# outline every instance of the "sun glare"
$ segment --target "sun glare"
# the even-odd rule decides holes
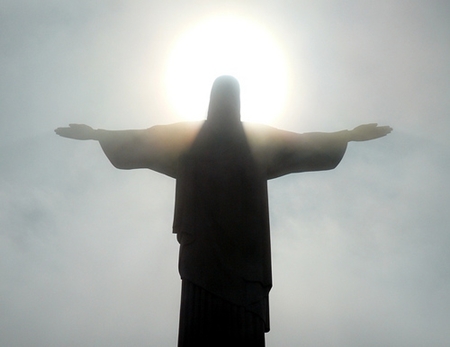
[[[279,115],[283,110],[287,87],[287,78],[286,63],[282,51],[274,38],[263,28],[251,22],[235,17],[220,17],[203,22],[192,28],[179,37],[173,48],[168,61],[166,76],[166,85],[169,102],[180,117],[190,120],[204,119],[207,111],[210,89],[215,78],[221,75],[232,75],[239,80],[241,87],[241,114],[243,120],[253,122],[268,123]]]

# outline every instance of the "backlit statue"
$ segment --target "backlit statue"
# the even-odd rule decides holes
[[[221,76],[214,82],[206,121],[154,126],[148,129],[119,131],[95,130],[84,124],[72,124],[68,127],[56,129],[56,133],[64,137],[81,140],[97,140],[113,165],[121,169],[148,168],[176,179],[176,196],[173,229],[180,244],[179,265],[182,287],[178,347],[247,346],[261,347],[265,345],[264,333],[269,331],[269,311],[268,296],[272,285],[267,180],[292,173],[333,169],[340,163],[349,141],[364,141],[379,138],[391,132],[391,127],[374,124],[361,125],[350,131],[346,130],[332,133],[310,133],[300,134],[281,130],[268,126],[242,123],[240,119],[240,90],[237,80],[229,76]]]

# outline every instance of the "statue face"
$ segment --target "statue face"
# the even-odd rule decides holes
[[[222,118],[235,119],[240,119],[240,89],[238,81],[233,76],[221,76],[216,79],[212,86],[208,115],[208,119],[212,119],[216,120],[217,116],[221,118],[220,120],[226,120]]]

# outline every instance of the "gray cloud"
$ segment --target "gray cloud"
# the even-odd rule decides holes
[[[0,27],[0,258],[0,345],[11,346],[175,346],[180,285],[177,270],[177,242],[171,233],[174,187],[172,179],[146,171],[115,171],[95,143],[70,141],[53,136],[53,129],[73,121],[111,129],[144,127],[176,121],[176,116],[169,114],[162,87],[164,63],[169,47],[185,24],[225,10],[221,4],[199,1],[177,10],[177,3],[158,4],[139,1],[55,2],[1,1]],[[449,259],[449,196],[445,188],[450,166],[448,133],[449,127],[449,6],[443,1],[338,2],[330,1],[265,2],[229,5],[233,12],[261,21],[279,37],[292,65],[292,84],[286,116],[277,120],[277,126],[297,131],[334,131],[372,121],[392,125],[395,131],[385,139],[366,143],[351,143],[342,164],[335,171],[286,176],[269,182],[275,283],[271,296],[272,330],[267,336],[267,346],[447,346],[450,339],[448,332],[450,302]]]

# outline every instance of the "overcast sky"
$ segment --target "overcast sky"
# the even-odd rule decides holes
[[[342,162],[334,171],[290,175],[269,182],[272,237],[274,284],[271,294],[271,332],[266,335],[267,346],[342,347],[390,346],[397,347],[448,346],[450,342],[450,223],[448,182],[450,167],[450,3],[444,0],[316,1],[222,1],[0,0],[0,346],[21,346],[176,346],[180,284],[177,268],[178,243],[171,233],[175,187],[173,179],[147,170],[122,171],[114,169],[95,142],[70,141],[54,135],[53,129],[72,123],[86,123],[99,128],[114,129],[143,128],[182,120],[171,108],[164,93],[164,68],[174,42],[192,23],[225,14],[249,18],[274,35],[288,60],[290,81],[285,111],[271,125],[298,132],[342,130],[372,121],[393,126],[394,132],[384,139],[350,144]]]

